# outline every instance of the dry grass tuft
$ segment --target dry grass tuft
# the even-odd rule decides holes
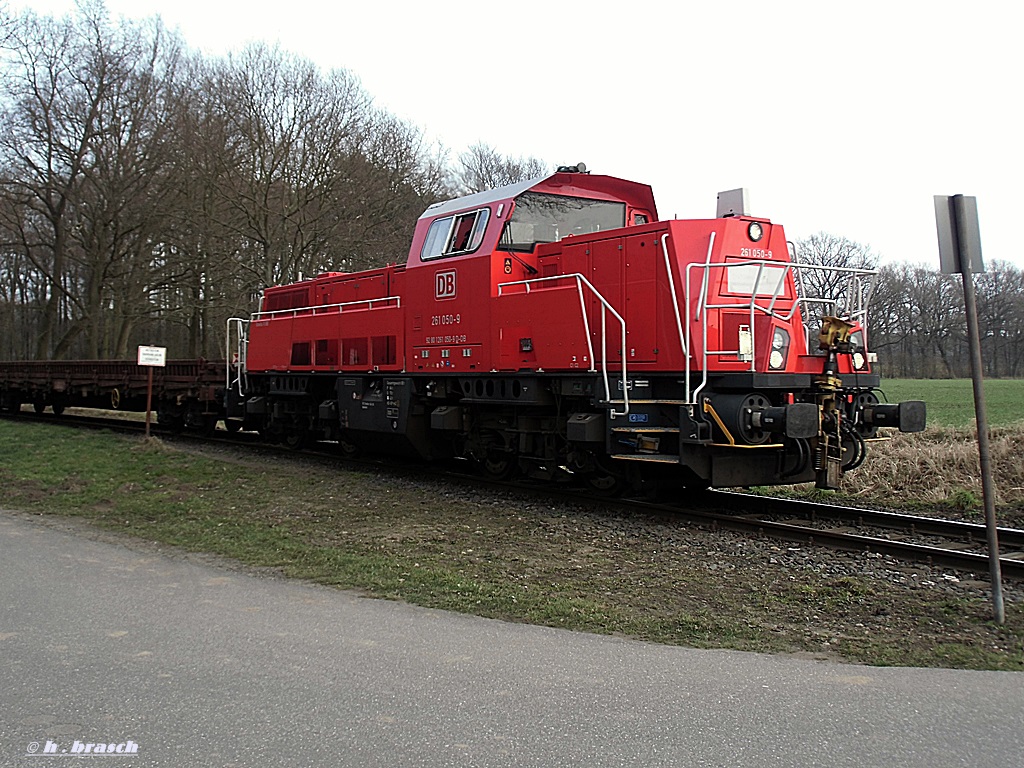
[[[167,444],[161,438],[151,435],[140,439],[131,449],[142,452],[167,453],[177,452],[177,449]]]
[[[971,506],[971,499],[982,499],[981,474],[975,428],[933,427],[919,434],[896,433],[891,440],[871,443],[869,457],[862,467],[848,475],[844,481],[844,492],[881,504],[898,503],[903,500],[961,508]],[[1024,462],[1021,455],[1024,444],[1024,422],[992,428],[990,432],[990,448],[997,506],[1024,509]]]

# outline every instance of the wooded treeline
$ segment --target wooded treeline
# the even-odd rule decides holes
[[[878,271],[869,281],[870,295],[868,310],[869,348],[879,355],[877,370],[887,377],[912,378],[963,378],[971,376],[961,275],[944,275],[935,267],[901,263],[878,266],[879,256],[867,247],[839,236],[818,233],[796,243],[797,261],[838,268],[851,267]],[[1024,377],[1024,272],[1009,262],[996,260],[986,264],[987,272],[975,276],[983,361],[986,377]],[[841,306],[850,307],[837,272],[824,272],[809,294],[839,298]]]
[[[352,72],[324,72],[306,59],[259,44],[226,58],[211,59],[195,52],[157,20],[112,19],[98,0],[86,0],[73,15],[61,19],[0,11],[0,359],[126,358],[139,343],[167,346],[172,357],[221,357],[225,319],[250,314],[262,287],[326,271],[347,271],[404,261],[416,219],[434,201],[531,177],[551,168],[535,158],[507,158],[479,143],[450,162],[444,148],[428,145],[421,130],[377,107]],[[875,278],[870,341],[885,375],[937,377],[967,375],[965,327],[959,281],[922,266],[888,265]],[[1023,375],[1024,275],[1014,266],[997,262],[977,281],[986,361],[991,376]],[[876,267],[878,256],[846,239],[818,233],[800,244],[800,252],[817,264]]]
[[[225,59],[203,58],[157,20],[111,19],[101,2],[87,2],[66,19],[2,13],[0,88],[0,359],[129,356],[137,343],[160,343],[174,356],[220,356],[225,318],[250,312],[261,287],[328,270],[347,271],[404,260],[415,221],[429,204],[467,188],[469,171],[482,145],[460,155],[461,169],[452,171],[441,148],[427,146],[420,129],[378,108],[353,74],[343,71],[322,72],[308,60],[258,44]]]
[[[883,376],[914,378],[965,378],[971,376],[961,275],[943,275],[934,268],[899,264],[880,268],[870,310],[871,348],[878,353]],[[1010,263],[997,260],[986,265],[987,272],[975,276],[984,373],[989,377],[1024,377],[1024,272]]]

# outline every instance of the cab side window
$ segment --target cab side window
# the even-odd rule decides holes
[[[422,261],[472,252],[479,248],[483,240],[490,213],[489,207],[475,211],[441,218],[431,223],[420,254]]]

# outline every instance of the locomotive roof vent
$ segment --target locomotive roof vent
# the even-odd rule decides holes
[[[573,166],[561,166],[557,167],[556,172],[563,173],[588,173],[587,167],[585,163],[581,162]]]
[[[750,215],[749,193],[746,187],[732,190],[720,192],[717,197],[717,210],[716,217],[721,218]]]

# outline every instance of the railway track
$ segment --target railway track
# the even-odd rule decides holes
[[[598,504],[626,513],[641,513],[683,519],[711,529],[724,529],[791,542],[855,552],[869,552],[892,556],[901,560],[948,567],[979,574],[988,574],[986,527],[974,523],[719,490],[706,491],[692,495],[684,505],[627,498],[618,499],[596,498],[575,488],[497,481],[453,470],[450,478],[486,487],[558,497],[579,504]],[[1002,573],[1006,578],[1024,579],[1024,530],[1002,527],[998,529]],[[254,433],[233,434],[219,430],[213,435],[201,436],[194,433],[183,436],[154,426],[153,433],[165,438],[223,442],[233,445],[258,445],[263,449],[295,455],[296,451],[260,442]],[[142,421],[64,414],[59,423],[92,428],[102,428],[128,432],[143,432]],[[420,467],[370,461],[355,463],[377,470],[419,472]],[[342,458],[328,448],[303,452],[304,457],[333,462]],[[42,423],[58,423],[53,415],[37,416],[24,412],[15,418]],[[429,475],[436,480],[436,468]]]
[[[974,523],[787,499],[724,491],[707,491],[702,498],[705,509],[681,509],[678,513],[704,525],[777,538],[783,540],[856,552],[861,551],[890,555],[898,559],[961,569],[981,574],[988,574],[987,538],[985,526]],[[998,531],[1002,574],[1012,578],[1024,578],[1024,530],[1000,526]]]

